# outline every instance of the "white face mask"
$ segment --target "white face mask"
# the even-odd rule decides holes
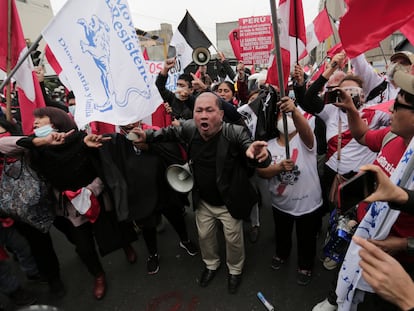
[[[287,118],[287,125],[288,133],[289,135],[296,131],[296,128],[292,118],[288,117]],[[280,133],[284,134],[283,119],[284,118],[282,118],[277,121],[277,129],[278,129]]]

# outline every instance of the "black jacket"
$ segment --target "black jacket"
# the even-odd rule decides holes
[[[166,84],[168,77],[161,74],[159,74],[155,82],[158,89],[163,100],[169,104],[172,110],[171,115],[176,119],[183,119],[185,120],[193,118],[193,111],[195,99],[194,95],[190,95],[188,99],[184,101],[182,101],[176,98],[175,94],[166,88]]]
[[[249,217],[251,209],[257,202],[257,194],[249,179],[249,168],[260,167],[267,167],[271,161],[270,152],[266,161],[260,163],[254,160],[250,160],[245,156],[245,152],[252,142],[249,133],[244,127],[223,122],[223,126],[217,146],[216,173],[216,181],[218,189],[227,208],[232,216],[237,219],[245,219]],[[174,141],[185,141],[189,146],[197,129],[193,120],[187,120],[178,127],[171,126],[157,131],[147,131],[147,142]],[[197,190],[193,189],[193,198]],[[196,209],[197,201],[194,206]]]

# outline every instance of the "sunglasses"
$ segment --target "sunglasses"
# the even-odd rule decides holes
[[[393,111],[397,112],[400,108],[409,110],[414,111],[414,106],[402,104],[396,99],[393,106]]]

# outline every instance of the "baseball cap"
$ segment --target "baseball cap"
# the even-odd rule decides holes
[[[413,95],[414,95],[414,75],[413,75],[402,70],[397,70],[394,74],[394,83],[403,90]]]
[[[412,65],[413,63],[414,65],[414,54],[408,51],[400,51],[395,53],[390,57],[390,61],[393,62],[395,62],[396,59],[401,58],[405,59],[408,62]]]

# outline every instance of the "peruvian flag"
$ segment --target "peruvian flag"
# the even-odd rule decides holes
[[[7,72],[8,49],[11,44],[11,69],[13,69],[28,49],[26,43],[15,2],[11,0],[11,21],[8,20],[8,5],[9,1],[0,1],[0,69]],[[24,63],[22,64],[13,77],[15,79],[17,87],[23,133],[30,134],[33,132],[33,110],[39,107],[44,107],[45,104],[40,85],[35,74],[31,58],[27,57]],[[8,29],[9,21],[11,26],[11,42],[8,42]]]
[[[409,22],[414,18],[414,0],[401,0],[397,1],[391,0],[374,1],[360,0],[347,0],[348,10],[342,18],[339,27],[339,33],[342,44],[349,58],[353,58],[373,48],[377,47],[382,40],[396,31]],[[363,27],[360,26],[363,21]]]
[[[332,57],[336,54],[337,54],[343,50],[342,44],[340,43],[338,43],[328,50],[327,53],[326,58],[328,58],[332,59]],[[310,81],[314,81],[325,71],[326,67],[326,61],[324,61],[320,66],[317,71],[317,72],[314,73],[311,78]]]
[[[318,14],[311,24],[306,27],[306,49],[299,58],[301,59],[309,53],[322,42],[326,40],[330,36],[334,33],[332,27],[326,7]]]
[[[92,192],[92,191],[85,187],[84,187],[76,191],[67,190],[62,193],[69,199],[76,210],[82,215],[87,217],[91,223],[94,223],[97,219],[99,215],[100,210],[100,206],[98,201],[96,197]]]
[[[287,87],[288,79],[291,68],[297,63],[298,57],[304,52],[306,44],[306,35],[303,11],[302,0],[280,0],[278,10],[278,21],[281,52],[282,60],[282,64],[284,79],[283,84],[285,88]],[[276,59],[274,53],[272,53],[269,60],[269,67],[266,82],[280,87],[278,79]]]
[[[58,76],[63,85],[69,90],[73,89],[70,86],[68,79],[64,73],[63,72],[62,68],[50,48],[48,44],[45,47],[45,56],[49,64]]]
[[[241,50],[240,43],[240,32],[239,28],[235,28],[229,32],[228,37],[233,50],[234,56],[235,54],[236,59],[240,60],[241,59],[241,55],[240,48]]]

